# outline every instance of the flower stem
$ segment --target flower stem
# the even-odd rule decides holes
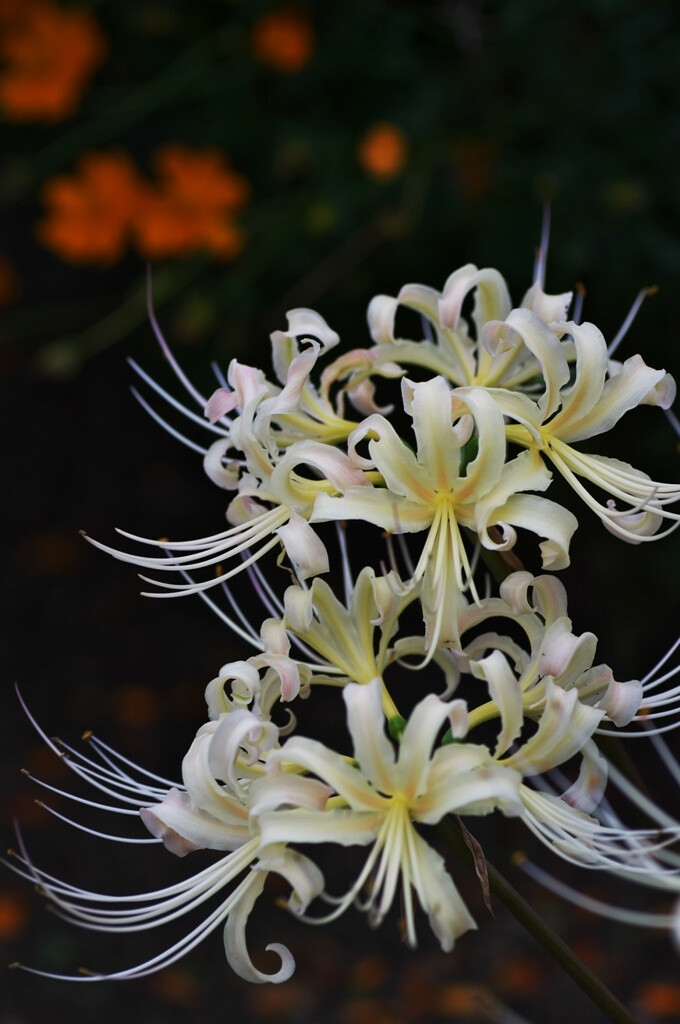
[[[493,865],[486,859],[486,868],[490,889],[521,924],[546,950],[598,1008],[612,1024],[637,1024],[635,1019],[599,978],[595,976],[583,962],[542,918],[535,911]],[[468,865],[474,867],[473,857],[460,831],[451,819],[445,819],[437,826],[440,834]]]

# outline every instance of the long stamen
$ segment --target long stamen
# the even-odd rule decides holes
[[[155,336],[161,348],[163,355],[170,365],[177,378],[184,387],[187,392],[197,403],[203,411],[208,401],[194,386],[188,379],[175,359],[160,328],[156,317],[153,303],[152,272],[150,264],[147,268],[147,289],[146,293],[147,307],[147,314]]]
[[[543,205],[541,236],[539,248],[536,254],[533,277],[534,283],[537,283],[542,290],[544,288],[547,259],[550,235],[551,217],[551,204],[547,199]]]
[[[205,456],[208,449],[192,441],[172,426],[147,402],[136,388],[131,387],[131,392],[135,398],[145,411],[159,426],[183,445],[197,453]]]
[[[213,423],[189,409],[167,391],[138,365],[134,359],[128,357],[128,363],[136,374],[162,399],[188,419],[212,433],[224,437],[229,435],[229,431]]]
[[[645,298],[654,294],[658,291],[657,286],[650,286],[640,290],[633,303],[621,327],[608,347],[608,356],[612,356],[627,333],[635,318]]]
[[[517,857],[516,862],[522,871],[551,891],[582,909],[619,922],[645,927],[662,928],[673,928],[675,921],[674,915],[651,913],[627,909],[592,898],[574,889],[555,878],[528,860]]]

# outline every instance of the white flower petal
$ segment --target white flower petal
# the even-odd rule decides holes
[[[323,352],[337,345],[339,341],[339,335],[331,329],[323,317],[315,311],[307,308],[297,308],[287,312],[288,328],[288,334],[299,340],[308,339],[319,342]]]
[[[224,457],[227,451],[234,446],[230,437],[225,438],[219,438],[210,445],[203,459],[203,467],[206,474],[211,481],[223,489],[234,490],[238,487],[240,471],[241,467],[235,462],[224,463]]]
[[[639,711],[643,700],[644,693],[642,684],[639,680],[617,681],[612,677],[604,696],[600,699],[598,706],[617,727],[628,725]]]
[[[439,306],[439,317],[444,326],[455,330],[458,326],[464,299],[476,287],[475,303],[473,315],[478,337],[484,324],[490,320],[503,320],[511,310],[511,302],[506,283],[498,271],[492,268],[484,268],[480,270],[473,264],[469,264],[452,273],[445,283]]]
[[[343,696],[347,710],[347,725],[353,741],[355,757],[359,764],[361,772],[372,784],[378,790],[383,793],[392,793],[395,786],[395,766],[396,760],[393,746],[385,734],[385,718],[382,708],[382,681],[377,678],[365,685],[351,684],[343,688]]]
[[[516,815],[522,812],[518,794],[521,777],[518,772],[495,763],[487,747],[475,744],[451,744],[439,749],[433,758],[431,775],[427,790],[412,805],[412,816],[414,820],[427,824],[436,824],[448,813],[477,814],[487,814],[499,807],[507,815]]]
[[[413,709],[402,735],[394,777],[397,788],[405,792],[411,797],[419,797],[425,790],[429,773],[433,746],[444,723],[448,719],[452,706],[433,694],[428,694]]]
[[[541,650],[539,665],[540,675],[552,675],[563,687],[592,666],[597,646],[597,638],[593,633],[587,632],[578,636],[572,633],[570,620],[565,616],[552,623],[546,631]]]
[[[363,487],[352,488],[341,497],[333,497],[322,493],[318,495],[310,521],[315,522],[351,520],[359,520],[373,524],[394,533],[419,532],[430,527],[434,513],[428,506],[399,497],[386,488]]]
[[[394,342],[394,324],[398,301],[393,297],[385,295],[377,295],[372,298],[369,304],[367,312],[368,327],[372,338],[378,345],[388,345]]]
[[[451,490],[458,476],[459,460],[459,448],[452,424],[451,405],[451,387],[443,377],[438,376],[417,384],[403,377],[401,384],[405,411],[412,417],[417,446],[418,463],[427,469],[430,488],[442,492]],[[415,493],[408,493],[407,497],[416,497]],[[407,493],[398,489],[396,493]]]
[[[333,788],[354,809],[365,811],[374,811],[383,807],[384,800],[365,779],[362,773],[340,755],[319,742],[305,737],[293,736],[287,740],[281,749],[270,756],[269,763],[272,767],[279,764],[288,764],[307,769]]]
[[[522,299],[521,306],[529,309],[547,323],[565,320],[574,294],[570,291],[558,294],[548,294],[544,292],[539,282],[537,280],[528,290]]]
[[[212,424],[216,423],[220,419],[229,412],[233,411],[236,406],[236,393],[221,386],[211,395],[205,407],[204,414]]]
[[[292,586],[286,589],[284,596],[284,608],[286,621],[291,630],[299,635],[307,632],[313,620],[313,599],[311,589],[305,589],[299,586]]]
[[[545,382],[545,390],[538,403],[545,420],[559,408],[561,402],[560,390],[569,380],[570,374],[569,367],[563,348],[552,329],[538,316],[527,309],[513,309],[506,319],[506,323],[520,334],[526,346],[538,360]]]
[[[590,814],[599,804],[605,792],[608,774],[607,767],[607,761],[601,756],[595,743],[591,741],[586,744],[582,751],[582,760],[577,780],[562,794],[562,799],[575,809]]]
[[[288,772],[274,774],[268,774],[253,781],[248,790],[248,802],[251,815],[256,817],[266,811],[302,807],[314,810],[323,810],[328,799],[334,793],[331,788],[318,780]]]
[[[307,857],[296,851],[284,848],[270,847],[261,852],[256,869],[261,871],[274,872],[282,876],[292,886],[292,892],[287,902],[288,908],[296,915],[303,915],[309,904],[324,890],[324,877],[319,868]]]
[[[305,843],[336,843],[343,846],[366,845],[374,841],[383,821],[383,814],[373,812],[336,808],[324,811],[296,810],[267,811],[260,816],[258,821],[262,846],[284,842]]]
[[[237,975],[247,981],[255,983],[281,983],[291,978],[295,968],[295,961],[288,949],[281,944],[273,943],[266,946],[266,950],[276,952],[282,962],[277,972],[267,974],[257,969],[253,964],[247,949],[245,931],[248,918],[256,900],[263,890],[266,878],[266,872],[253,872],[241,897],[228,916],[224,931],[224,942],[227,961]]]
[[[670,398],[672,403],[673,389],[666,379],[669,375],[663,370],[656,370],[646,365],[640,355],[634,355],[625,361],[615,375],[609,377],[604,384],[598,402],[584,415],[575,419],[570,417],[569,422],[557,429],[557,436],[569,443],[606,432],[612,428],[625,413],[641,404],[658,404],[667,409],[666,401]],[[648,402],[652,392],[658,396],[658,402]],[[655,390],[661,387],[661,395]]]
[[[274,723],[263,721],[256,715],[245,709],[237,709],[221,717],[211,739],[207,764],[214,779],[222,780],[230,785],[235,792],[241,792],[242,786],[236,774],[236,761],[245,758],[252,764],[264,750],[271,749],[278,740],[278,730]]]
[[[495,758],[501,756],[519,736],[523,725],[523,709],[522,694],[519,682],[503,654],[496,650],[484,658],[470,663],[470,668],[474,677],[486,680],[491,699],[498,706],[501,719],[501,730],[498,736],[494,754]]]
[[[225,684],[232,681],[232,691],[248,703],[260,692],[260,680],[258,671],[253,665],[246,661],[241,660],[228,663],[222,666],[217,677],[208,684],[205,691],[205,697],[208,707],[209,718],[216,721],[222,713],[233,711],[233,703],[227,696],[225,692]]]
[[[411,841],[413,872],[413,885],[416,890],[420,904],[428,916],[430,925],[442,948],[446,953],[453,948],[456,939],[470,929],[475,929],[476,925],[446,868],[443,858],[412,829]]]
[[[289,521],[275,531],[281,540],[298,578],[304,580],[315,575],[329,571],[329,565],[328,554],[324,544],[306,520],[295,512],[292,512]]]
[[[545,709],[540,719],[537,731],[518,751],[504,760],[505,765],[516,768],[526,775],[538,774],[551,769],[566,761],[583,748],[602,719],[603,712],[580,703],[576,689],[566,691],[551,683],[549,678],[546,682]]]
[[[162,841],[169,851],[180,857],[199,849],[235,850],[251,838],[246,818],[239,824],[229,823],[217,819],[194,807],[188,794],[173,787],[159,804],[140,809],[140,817],[151,834]]]
[[[578,525],[578,521],[572,513],[551,500],[536,495],[515,494],[502,506],[495,511],[491,517],[488,525],[506,523],[526,529],[546,538],[540,545],[543,567],[555,570],[562,569],[569,565],[569,544],[572,536]],[[490,546],[485,539],[485,546]]]

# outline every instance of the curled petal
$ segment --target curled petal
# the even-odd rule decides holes
[[[306,579],[329,570],[328,554],[324,544],[306,520],[296,512],[292,512],[289,522],[276,530],[299,579]]]
[[[490,320],[503,320],[511,310],[511,301],[505,281],[498,271],[492,268],[485,268],[478,270],[474,264],[468,264],[451,274],[445,284],[439,304],[439,317],[444,326],[454,330],[458,327],[463,304],[466,297],[472,290],[476,289],[473,317],[479,335],[484,324]]]
[[[215,720],[223,713],[233,710],[233,704],[226,696],[224,688],[227,682],[233,681],[232,692],[236,698],[246,703],[250,703],[260,690],[260,684],[259,673],[253,665],[246,661],[241,660],[225,664],[220,670],[218,676],[210,682],[206,688],[205,696],[208,707],[209,718]]]
[[[282,415],[296,411],[299,406],[303,390],[308,381],[309,376],[318,358],[320,347],[318,343],[312,342],[309,347],[292,358],[288,367],[285,386],[279,394],[265,400],[259,405],[257,412],[257,430],[260,436],[267,433],[271,418],[276,415]]]
[[[501,756],[519,736],[523,725],[523,713],[522,694],[519,683],[504,655],[496,649],[485,658],[469,663],[473,676],[486,680],[490,697],[498,707],[501,719],[501,730],[498,736],[494,754],[495,758]]]
[[[292,631],[302,635],[308,631],[313,619],[313,600],[312,591],[298,586],[293,586],[286,589],[284,596],[284,606],[286,622]]]
[[[240,363],[234,358],[230,364],[228,372],[228,380],[236,397],[236,405],[243,410],[252,403],[257,403],[270,389],[262,370]]]
[[[620,514],[617,510],[615,501],[611,498],[606,504],[611,511],[611,515],[600,515],[601,520],[607,531],[631,544],[636,545],[642,542],[642,538],[653,536],[663,526],[663,517],[652,508],[647,508],[640,511]]]
[[[581,703],[575,689],[566,691],[551,683],[549,678],[546,682],[546,696],[545,707],[536,732],[518,751],[503,761],[505,765],[516,768],[527,775],[537,774],[549,770],[566,761],[584,747],[602,718],[603,712]]]
[[[640,404],[658,406],[665,410],[669,409],[673,404],[675,400],[677,392],[677,387],[676,382],[671,374],[666,373],[662,379],[642,398]]]
[[[208,766],[214,778],[228,782],[235,792],[240,792],[242,788],[235,769],[237,760],[245,755],[249,763],[253,763],[260,757],[262,752],[271,748],[278,740],[278,730],[272,722],[264,722],[256,715],[246,709],[237,709],[221,718],[216,728],[210,744],[208,759]]]
[[[352,766],[340,755],[319,742],[305,737],[291,736],[280,750],[271,755],[269,763],[272,767],[282,763],[286,763],[304,768],[312,772],[329,785],[353,808],[362,811],[373,812],[377,809],[382,809],[383,800],[362,774]],[[284,835],[281,841],[287,841]]]
[[[258,816],[266,811],[304,807],[313,810],[323,810],[334,790],[317,780],[287,772],[266,775],[253,781],[249,789],[249,803],[251,815]]]
[[[433,746],[442,727],[452,711],[452,705],[446,703],[433,694],[428,694],[416,706],[412,712],[402,735],[395,777],[396,785],[403,791],[414,797],[420,796],[426,788]]]
[[[499,525],[505,523],[527,529],[547,539],[539,544],[542,555],[543,567],[555,570],[562,569],[569,565],[569,544],[572,536],[578,525],[578,521],[572,513],[551,500],[533,495],[515,494],[491,516],[488,525]],[[493,546],[484,539],[484,546]]]
[[[223,489],[234,490],[238,487],[240,468],[236,462],[230,462],[224,463],[224,457],[227,451],[234,446],[230,437],[218,439],[210,445],[203,459],[203,467],[206,474],[211,481]]]
[[[564,293],[550,295],[544,292],[537,280],[529,289],[522,299],[521,306],[530,310],[547,323],[551,323],[555,321],[562,321],[566,318],[573,295],[571,291]]]
[[[367,416],[373,414],[389,415],[393,411],[394,407],[391,403],[385,406],[378,406],[375,400],[375,385],[373,381],[369,379],[365,379],[354,387],[348,390],[347,394],[352,404],[362,415]]]
[[[405,584],[395,570],[391,570],[385,574],[378,577],[372,570],[370,576],[370,580],[377,617],[370,619],[371,625],[380,626],[392,622],[400,613],[405,603],[413,593],[413,587]]]
[[[254,966],[247,949],[245,931],[248,918],[257,899],[263,890],[266,878],[266,872],[253,871],[246,887],[237,904],[228,916],[224,931],[224,942],[227,961],[237,975],[247,981],[255,983],[270,983],[279,984],[289,979],[295,971],[295,961],[287,947],[277,943],[268,944],[265,950],[274,952],[280,957],[281,963],[278,971],[271,974],[263,973]]]
[[[592,666],[597,644],[597,637],[589,632],[577,636],[571,632],[571,621],[563,616],[555,622],[547,629],[542,647],[539,666],[541,675],[550,675],[554,677],[564,677],[568,672],[570,677],[575,677]],[[565,680],[560,680],[563,686]]]
[[[589,742],[584,747],[582,753],[582,760],[577,780],[562,795],[562,799],[572,807],[587,814],[591,813],[599,804],[606,788],[608,773],[606,760],[600,755],[595,743]]]
[[[297,466],[308,466],[314,471],[314,475],[326,480],[338,491],[342,492],[351,487],[359,487],[367,484],[363,472],[341,451],[328,444],[311,440],[294,442],[279,461],[272,475],[268,486],[281,501],[301,511],[309,509],[318,491],[318,486],[315,480],[296,474]]]
[[[556,434],[563,440],[569,443],[606,432],[612,428],[625,413],[642,403],[663,405],[668,398],[672,401],[674,385],[665,379],[669,376],[662,370],[656,370],[646,365],[641,356],[635,355],[625,361],[619,370],[604,383],[597,402],[581,416],[564,418],[564,425]],[[654,394],[658,397],[656,401],[648,399]]]
[[[633,680],[619,682],[612,678],[604,695],[599,702],[598,706],[617,727],[621,727],[630,723],[640,709],[643,699],[643,687],[641,681]]]
[[[260,631],[260,636],[263,642],[265,650],[267,654],[288,655],[290,648],[290,643],[285,629],[281,620],[273,618],[267,618],[262,624]]]
[[[220,820],[194,807],[188,793],[171,788],[161,803],[140,810],[140,817],[151,834],[161,840],[169,851],[180,857],[199,849],[235,850],[250,838],[247,823],[235,824]]]
[[[233,410],[236,406],[236,393],[225,388],[221,387],[212,394],[207,403],[204,412],[205,416],[209,419],[210,423],[214,424],[225,415]]]
[[[299,852],[282,847],[272,846],[263,851],[256,866],[256,870],[271,871],[282,876],[293,888],[287,903],[292,913],[298,916],[304,913],[309,905],[324,889],[324,878],[322,872],[310,859]]]
[[[513,309],[506,319],[506,323],[520,334],[526,346],[537,359],[542,371],[545,382],[545,391],[537,403],[545,420],[559,408],[561,402],[560,389],[569,381],[570,373],[569,366],[563,348],[552,329],[538,316],[527,309]]]
[[[367,315],[368,325],[371,336],[377,344],[386,345],[394,343],[394,323],[398,303],[395,298],[385,295],[377,295],[372,298],[368,306]]]
[[[299,340],[308,339],[319,342],[323,352],[337,345],[340,339],[338,334],[331,329],[323,317],[315,311],[307,308],[297,308],[287,312],[288,328],[288,334]]]

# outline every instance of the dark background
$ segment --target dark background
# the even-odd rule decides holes
[[[546,287],[557,292],[585,283],[585,315],[613,337],[640,286],[657,284],[620,351],[677,373],[680,180],[678,78],[680,15],[676,4],[595,0],[495,3],[364,0],[360,3],[276,5],[269,2],[109,2],[88,4],[108,42],[108,52],[73,113],[58,122],[2,120],[0,251],[13,276],[0,312],[5,530],[1,608],[3,839],[12,844],[11,817],[17,814],[39,862],[55,873],[110,892],[156,887],[186,869],[166,856],[81,838],[33,804],[36,790],[16,772],[25,766],[60,786],[66,772],[32,732],[11,691],[15,679],[46,730],[73,741],[88,727],[148,767],[173,774],[204,713],[202,689],[223,662],[245,654],[198,601],[154,602],[140,599],[134,571],[87,547],[77,530],[110,541],[116,525],[144,535],[195,536],[221,528],[225,497],[203,477],[199,460],[150,423],[129,393],[129,354],[166,385],[172,382],[144,317],[144,257],[130,244],[111,266],[70,262],[38,241],[48,181],[75,172],[83,153],[123,150],[149,175],[156,149],[168,142],[219,149],[250,184],[251,197],[237,219],[246,239],[242,254],[228,264],[199,249],[153,266],[159,315],[178,359],[201,388],[211,389],[210,360],[236,357],[268,367],[269,335],[296,304],[317,308],[349,347],[366,343],[365,309],[371,296],[416,280],[440,288],[450,271],[469,261],[499,267],[518,302],[529,282],[544,200],[551,202],[554,220]],[[356,912],[324,930],[297,926],[278,910],[255,915],[252,945],[288,940],[300,967],[288,986],[247,988],[225,966],[218,932],[178,968],[136,983],[74,986],[5,972],[0,978],[0,1024],[50,1024],[64,1020],[143,1021],[341,1021],[518,1020],[497,1009],[494,998],[535,1024],[603,1019],[501,910],[490,921],[473,878],[453,867],[481,928],[443,957],[423,924],[418,954],[401,947],[394,919],[373,934]],[[624,547],[574,502],[580,522],[566,579],[575,628],[600,635],[599,653],[620,679],[642,675],[661,655],[677,632],[678,542]],[[595,922],[535,891],[508,863],[523,834],[503,824],[480,827],[486,851],[643,1020],[680,1019],[677,958],[667,938]],[[8,957],[58,971],[132,963],[158,948],[149,932],[118,943],[70,929],[46,913],[38,896],[6,873],[0,881],[0,933]],[[661,480],[677,479],[677,441],[660,411],[642,408],[593,449],[623,458]],[[257,19],[291,8],[311,28],[313,43],[307,62],[293,73],[258,58],[252,46]],[[392,175],[377,178],[358,159],[362,138],[381,121],[402,132],[406,155]],[[588,892],[647,907],[645,898],[578,877]]]

